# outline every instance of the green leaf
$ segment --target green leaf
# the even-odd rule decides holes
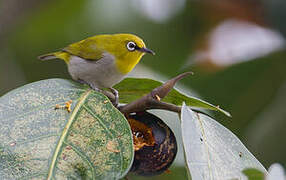
[[[120,101],[122,103],[129,103],[145,95],[146,95],[155,88],[161,86],[163,83],[150,79],[130,78],[126,78],[114,87],[116,89],[119,91]],[[227,116],[231,117],[230,113],[220,108],[205,101],[199,99],[195,97],[187,96],[174,89],[173,88],[170,92],[162,101],[170,103],[177,105],[181,105],[184,101],[188,106],[199,108],[202,108],[221,112]]]
[[[264,180],[264,173],[257,169],[253,168],[246,168],[248,169],[244,169],[242,172],[248,177],[248,180]]]
[[[107,179],[118,179],[124,177],[128,171],[132,163],[134,154],[132,136],[130,128],[128,123],[124,116],[117,110],[105,96],[101,94],[71,81],[60,79],[49,79],[29,84],[8,93],[0,98],[0,179]],[[71,113],[64,108],[67,101],[71,101]],[[57,104],[62,107],[56,109]]]
[[[255,168],[259,169],[265,173],[268,173],[263,166],[251,153],[233,133],[213,119],[206,115],[194,112],[187,106],[183,103],[181,114],[181,119],[182,137],[186,160],[189,173],[193,179],[197,180],[210,179],[246,179],[242,172],[243,169],[248,168]]]

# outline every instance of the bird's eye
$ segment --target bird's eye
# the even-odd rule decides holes
[[[134,51],[136,47],[136,44],[133,42],[131,41],[126,44],[128,45],[126,45],[128,50],[130,51]]]

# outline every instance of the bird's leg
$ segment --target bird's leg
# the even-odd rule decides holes
[[[77,79],[76,81],[81,84],[85,84],[90,86],[90,84],[85,81],[81,79]]]
[[[103,93],[103,90],[102,90],[98,88],[92,84],[91,83],[87,83],[87,82],[81,79],[79,79],[76,81],[82,84],[86,84],[92,89],[101,93]],[[117,107],[119,102],[119,95],[117,90],[113,88],[109,88],[114,96],[115,96],[115,100],[112,102],[115,107]]]
[[[109,88],[115,97],[115,99],[113,103],[114,106],[117,107],[119,102],[119,94],[117,90],[113,88]]]
[[[81,79],[79,79],[76,81],[82,84],[86,84],[92,89],[99,92],[102,92],[102,90],[96,87],[92,84],[91,83],[87,83],[87,82]]]

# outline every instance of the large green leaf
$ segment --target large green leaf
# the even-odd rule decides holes
[[[49,79],[26,85],[22,87],[12,91],[0,98],[0,179],[91,179],[118,179],[124,176],[128,171],[132,163],[134,154],[132,136],[127,120],[117,109],[113,107],[109,100],[103,95],[71,81],[60,79]],[[66,102],[71,100],[71,113],[63,108],[55,109],[56,105],[64,106]]]
[[[129,103],[151,92],[153,89],[162,85],[162,83],[151,79],[139,78],[126,78],[114,87],[116,89],[119,91],[120,99],[120,103]],[[176,105],[180,105],[184,102],[189,106],[194,107],[201,108],[218,111],[223,113],[228,116],[231,114],[217,106],[213,105],[207,102],[191,96],[187,96],[181,93],[175,89],[172,89],[170,92],[162,101],[171,103]]]

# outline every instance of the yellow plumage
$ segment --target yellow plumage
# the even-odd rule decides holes
[[[87,60],[100,60],[104,52],[107,52],[115,56],[116,63],[119,71],[126,74],[131,71],[140,60],[142,56],[143,56],[145,52],[138,51],[130,52],[126,47],[126,43],[131,41],[135,43],[139,48],[145,48],[145,44],[142,39],[134,35],[130,34],[116,34],[114,35],[99,35],[88,38],[72,44],[68,46],[61,51],[44,55],[39,57],[40,59],[44,60],[49,59],[57,58],[62,59],[68,63],[71,55],[77,56]],[[49,58],[46,57],[49,56]]]
[[[147,49],[142,39],[137,36],[130,34],[115,34],[113,35],[100,35],[94,36],[72,44],[57,52],[46,54],[38,58],[44,60],[58,58],[64,60],[68,66],[69,72],[74,80],[86,83],[87,84],[94,88],[111,88],[113,91],[112,86],[122,80],[125,75],[133,69],[145,53],[155,54],[151,50]]]

